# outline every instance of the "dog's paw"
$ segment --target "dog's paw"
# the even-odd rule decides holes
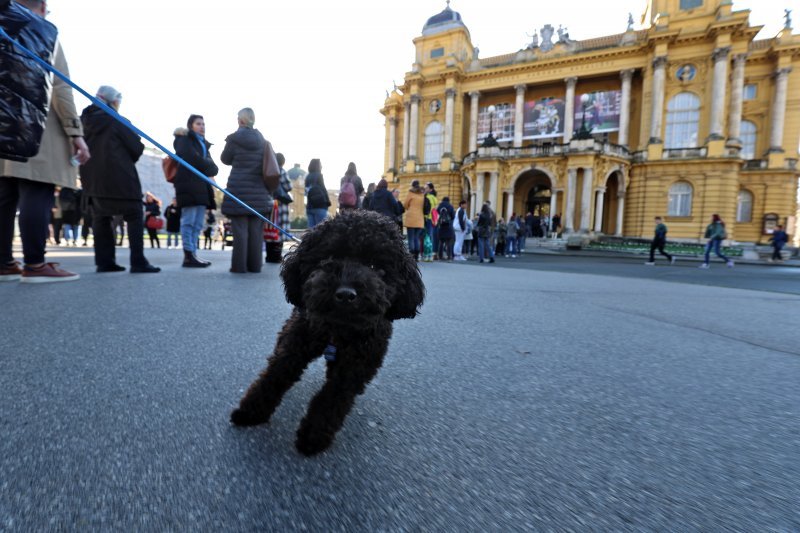
[[[244,427],[249,426],[253,426],[265,423],[267,420],[253,412],[244,410],[242,408],[238,408],[231,412],[230,420],[233,425]]]
[[[295,444],[296,449],[302,454],[309,457],[320,453],[329,448],[333,440],[333,437],[322,434],[316,433],[312,431],[301,428],[297,433]]]

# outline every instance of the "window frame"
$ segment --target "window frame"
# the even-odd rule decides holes
[[[681,11],[685,11],[694,9],[702,7],[704,3],[703,0],[680,0],[679,7]],[[690,5],[684,5],[691,3]]]
[[[746,84],[744,86],[742,95],[743,101],[749,101],[756,100],[758,96],[758,85],[754,83]],[[748,90],[752,88],[752,95],[748,95]]]
[[[753,209],[755,197],[753,193],[746,189],[740,189],[737,198],[736,223],[751,223],[753,220]],[[743,215],[743,206],[749,204],[747,212],[747,219]],[[749,196],[749,202],[743,202],[742,199],[743,195]]]
[[[423,138],[423,164],[433,164],[440,163],[443,155],[444,147],[444,127],[441,122],[437,120],[433,120],[426,126]],[[430,152],[433,146],[438,152],[438,156],[434,161],[429,156],[430,153],[436,154],[437,151]],[[429,132],[432,126],[437,126],[439,129],[437,133],[433,134]],[[432,139],[438,135],[439,140]]]
[[[749,120],[741,120],[739,139],[742,146],[740,152],[741,157],[746,160],[751,160],[756,159],[756,149],[757,145],[758,129],[755,123]],[[752,131],[745,131],[750,125],[752,126]],[[747,151],[748,147],[751,147],[751,151]]]
[[[694,148],[698,147],[699,128],[702,105],[700,97],[690,91],[683,91],[674,95],[667,104],[667,109],[665,121],[664,149]],[[687,104],[685,107],[681,100],[686,100]],[[692,105],[688,105],[690,97]]]
[[[668,190],[668,195],[667,216],[674,218],[686,218],[691,216],[693,204],[693,198],[694,188],[691,183],[684,181],[677,181],[672,184]],[[686,186],[689,190],[676,191],[675,188]]]

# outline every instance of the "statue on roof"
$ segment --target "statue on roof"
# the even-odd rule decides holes
[[[792,23],[791,16],[792,10],[788,9],[785,9],[784,12],[785,21],[785,25],[784,28],[787,29],[791,29],[792,27]]]
[[[542,40],[540,48],[543,52],[547,52],[552,50],[553,46],[552,37],[553,37],[554,29],[551,24],[547,24],[541,29],[540,33]]]
[[[539,38],[538,33],[535,29],[534,32],[533,36],[526,34],[526,35],[532,39],[530,44],[529,44],[527,48],[531,49],[539,47]]]
[[[632,14],[632,13],[629,12],[628,21],[627,31],[633,31],[634,21]]]
[[[557,32],[559,37],[558,43],[569,43],[570,41],[568,30],[566,27],[562,27],[560,24]]]

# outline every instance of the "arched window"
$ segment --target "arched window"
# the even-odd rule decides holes
[[[751,222],[752,220],[753,194],[746,190],[741,190],[738,195],[737,206],[736,222]]]
[[[433,121],[425,128],[424,143],[424,163],[427,164],[439,163],[441,159],[443,151],[443,128],[439,121]]]
[[[746,160],[755,159],[756,141],[756,126],[753,122],[747,121],[742,121],[740,132],[740,139],[742,143],[741,153],[741,157]]]
[[[668,216],[679,217],[686,217],[691,215],[693,189],[689,183],[683,182],[677,182],[670,187],[669,192]]]
[[[698,146],[698,130],[700,111],[700,98],[691,93],[684,92],[676,95],[670,100],[667,106],[665,144],[665,148],[669,149],[680,148],[690,148]]]

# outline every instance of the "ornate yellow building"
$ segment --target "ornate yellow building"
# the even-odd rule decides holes
[[[407,188],[412,179],[435,182],[440,196],[468,200],[472,212],[488,199],[499,216],[529,212],[561,215],[565,232],[650,237],[655,215],[665,216],[671,238],[700,239],[712,213],[719,213],[728,223],[729,236],[737,241],[764,242],[776,223],[787,224],[792,232],[797,211],[798,149],[800,142],[800,36],[792,34],[790,12],[785,13],[785,28],[772,39],[754,40],[761,27],[749,25],[749,10],[735,11],[730,0],[650,0],[642,19],[648,29],[634,31],[632,19],[625,33],[581,41],[572,40],[566,30],[545,25],[523,51],[481,59],[459,14],[448,8],[429,19],[415,41],[416,59],[401,85],[389,95],[381,112],[386,118],[385,177]]]

